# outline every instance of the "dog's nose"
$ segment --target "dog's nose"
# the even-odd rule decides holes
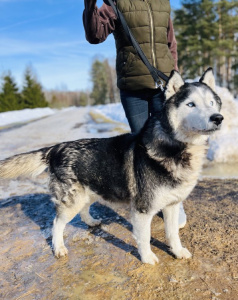
[[[221,114],[214,114],[210,117],[210,121],[211,121],[218,126],[219,125],[221,124],[224,118]]]

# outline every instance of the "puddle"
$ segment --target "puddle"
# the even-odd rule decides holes
[[[222,178],[220,179],[238,178],[238,163],[230,164],[215,164],[211,163],[203,168],[202,175],[202,177],[209,178]]]

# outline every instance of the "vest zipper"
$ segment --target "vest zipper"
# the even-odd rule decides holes
[[[152,60],[152,64],[155,68],[156,66],[155,50],[154,39],[154,27],[152,13],[150,5],[147,0],[144,0],[144,1],[146,4],[148,8],[149,19],[151,31],[151,44],[152,42],[151,48]]]

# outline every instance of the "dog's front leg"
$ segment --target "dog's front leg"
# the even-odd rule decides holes
[[[178,222],[179,218],[179,211],[180,203],[174,205],[168,206],[163,209],[163,214],[165,226],[165,231],[167,240],[170,247],[171,252],[178,258],[183,259],[181,258],[186,258],[186,259],[191,257],[191,254],[186,248],[182,247],[179,235],[179,226]]]
[[[151,250],[150,242],[151,234],[151,223],[153,216],[152,214],[146,214],[140,213],[136,211],[132,211],[131,215],[132,215],[133,235],[137,243],[138,247],[138,251],[141,257],[141,261],[144,263],[148,263],[154,265],[155,263],[159,261],[157,257]]]

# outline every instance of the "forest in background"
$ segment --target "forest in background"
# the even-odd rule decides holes
[[[178,47],[179,67],[181,73],[185,79],[197,77],[202,71],[210,66],[213,67],[217,83],[220,86],[227,87],[229,90],[237,93],[238,85],[238,13],[238,0],[221,0],[217,1],[213,0],[184,0],[182,3],[182,8],[174,11],[174,25]]]
[[[180,72],[184,79],[194,78],[200,75],[209,66],[213,67],[217,85],[227,87],[236,97],[238,92],[238,56],[237,52],[238,44],[238,5],[237,0],[197,0],[193,1],[189,0],[183,0],[180,9],[175,10],[172,14],[177,42],[179,59],[178,63]],[[90,74],[92,85],[92,91],[72,91],[56,90],[44,91],[34,72],[31,67],[27,67],[24,73],[24,80],[22,90],[18,87],[10,71],[2,75],[0,94],[0,112],[23,109],[24,108],[44,107],[49,106],[55,108],[65,107],[74,105],[79,106],[112,103],[120,101],[119,92],[116,85],[116,75],[114,63],[110,63],[107,59],[102,60],[95,58],[92,64]]]

